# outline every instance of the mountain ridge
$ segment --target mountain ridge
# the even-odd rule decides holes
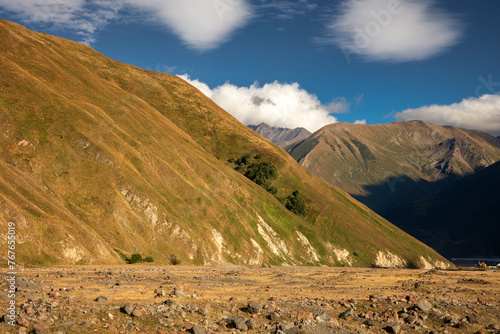
[[[303,166],[313,174],[343,189],[376,211],[407,204],[443,188],[464,176],[480,170],[500,160],[500,140],[483,132],[436,125],[421,121],[402,121],[387,124],[369,125],[342,123],[332,124],[321,129],[299,144],[287,147],[290,154]]]
[[[301,127],[292,129],[288,128],[279,127],[271,126],[263,122],[258,125],[248,125],[249,128],[266,138],[275,144],[281,147],[285,147],[306,139],[313,134],[306,129]]]

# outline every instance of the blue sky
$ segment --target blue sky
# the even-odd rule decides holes
[[[0,0],[0,17],[20,23],[32,29],[87,43],[99,52],[111,58],[147,69],[179,75],[202,90],[207,95],[244,123],[268,122],[273,125],[290,127],[303,126],[313,131],[328,123],[364,121],[368,124],[383,123],[407,119],[421,119],[437,123],[487,131],[500,136],[500,44],[498,40],[500,33],[500,3],[495,0],[470,1],[466,0],[442,1],[386,0],[298,1],[242,0],[98,0],[26,0],[22,1]]]

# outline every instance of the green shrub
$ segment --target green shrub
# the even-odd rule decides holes
[[[278,194],[278,191],[277,187],[273,186],[271,186],[268,190],[268,192],[275,196]]]
[[[181,260],[174,254],[173,253],[170,257],[170,264],[173,265],[179,265],[181,262]]]
[[[284,204],[287,209],[296,214],[300,216],[306,216],[308,213],[307,205],[300,195],[300,192],[297,190],[290,195],[284,198],[281,198],[280,201]]]
[[[277,168],[270,162],[262,162],[257,164],[251,164],[248,168],[245,176],[257,184],[265,188],[266,189],[270,189],[273,181],[277,179],[279,175]]]
[[[129,263],[132,264],[143,262],[143,259],[141,254],[139,254],[135,253],[137,254],[132,254],[131,259],[130,257]]]
[[[151,263],[155,261],[154,260],[153,257],[149,257],[151,256],[147,257],[144,259],[144,263],[145,262]]]
[[[258,155],[255,155],[254,159],[261,159],[262,157],[262,155],[260,154],[256,154]]]
[[[243,155],[238,161],[238,164],[241,165],[250,165],[252,163],[252,159],[250,155],[246,154],[247,155]]]

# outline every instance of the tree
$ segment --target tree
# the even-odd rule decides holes
[[[276,167],[270,162],[261,162],[257,164],[251,164],[248,168],[245,176],[257,184],[261,186],[267,190],[271,188],[272,182],[278,178],[279,173]]]
[[[139,263],[143,261],[143,259],[141,254],[132,254],[132,255],[130,259],[130,263],[132,264]]]
[[[252,160],[252,157],[249,155],[247,154],[243,156],[238,160],[238,165],[247,165],[251,164]]]
[[[300,216],[306,216],[308,213],[307,205],[303,199],[300,195],[300,192],[297,190],[290,195],[283,199],[282,202],[288,210]]]

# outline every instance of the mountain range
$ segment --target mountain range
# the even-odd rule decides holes
[[[262,123],[258,125],[248,125],[248,127],[269,140],[275,144],[281,147],[285,147],[292,144],[302,140],[306,139],[313,134],[306,129],[301,127],[292,129],[280,127],[271,126],[265,123]]]
[[[310,174],[285,152],[239,122],[195,88],[176,76],[148,71],[112,60],[96,52],[86,45],[29,30],[12,22],[0,20],[0,216],[0,230],[7,234],[7,222],[15,222],[17,234],[16,261],[24,265],[79,264],[123,264],[123,257],[138,253],[153,258],[156,263],[165,264],[173,257],[185,264],[212,265],[227,263],[250,265],[329,265],[399,267],[448,267],[449,263],[432,249],[397,228],[343,191]],[[271,188],[267,189],[245,177],[245,170],[264,167],[276,170]],[[285,202],[287,198],[298,201],[299,196],[308,209],[304,217],[294,214]]]
[[[368,125],[341,123],[334,124],[324,127],[305,140],[287,148],[290,154],[305,168],[313,174],[332,184],[341,188],[377,212],[409,204],[445,188],[465,176],[479,171],[500,160],[500,140],[484,132],[461,129],[448,126],[441,126],[421,121],[405,121],[386,124]]]

